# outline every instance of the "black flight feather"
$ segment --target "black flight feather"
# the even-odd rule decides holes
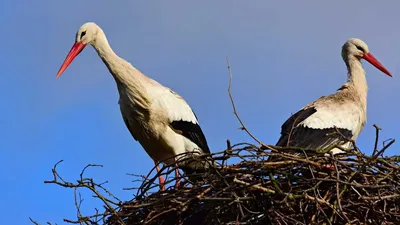
[[[181,132],[183,132],[180,134],[187,138],[194,143],[200,148],[202,149],[204,153],[210,153],[210,149],[209,148],[204,134],[202,131],[201,127],[197,124],[187,121],[180,120],[178,121],[174,121],[170,124],[172,128]]]
[[[276,145],[277,146],[288,147],[286,146],[294,147],[298,147],[306,149],[315,150],[331,146],[344,144],[350,139],[351,139],[353,135],[352,131],[347,129],[341,128],[334,128],[336,127],[322,129],[299,126],[297,125],[318,111],[315,108],[311,107],[306,109],[302,109],[293,115],[282,125],[281,136]],[[336,133],[340,131],[340,134]]]

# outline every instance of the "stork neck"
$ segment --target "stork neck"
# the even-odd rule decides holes
[[[121,83],[122,84],[129,80],[129,77],[127,77],[128,73],[124,72],[121,71],[121,70],[127,62],[123,59],[121,58],[114,52],[109,44],[107,39],[104,33],[100,30],[96,38],[93,42],[92,46],[94,47],[97,52],[99,56],[105,64],[115,79],[117,83]]]
[[[364,69],[363,69],[361,61],[357,58],[353,56],[348,56],[346,63],[348,71],[348,86],[354,91],[356,95],[360,97],[360,101],[361,100],[366,104],[367,93],[368,89],[367,82]]]
[[[120,94],[120,98],[130,101],[136,105],[136,107],[145,108],[148,106],[149,102],[146,90],[143,83],[145,79],[143,74],[128,62],[120,57],[114,52],[109,44],[104,32],[100,30],[97,37],[94,41],[92,45],[95,49],[102,60],[105,64],[115,80]]]

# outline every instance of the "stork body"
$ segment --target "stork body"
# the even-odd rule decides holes
[[[175,92],[152,79],[146,76],[128,62],[121,58],[112,50],[102,29],[94,23],[85,23],[78,31],[76,37],[76,41],[56,76],[59,77],[73,60],[83,49],[88,44],[93,46],[115,80],[119,91],[119,103],[122,116],[127,127],[134,139],[138,141],[155,163],[163,161],[167,164],[173,163],[178,159],[174,156],[187,152],[192,152],[196,154],[210,153],[207,142],[195,114],[185,100]],[[178,165],[184,168],[196,169],[199,165],[195,163],[192,164]],[[162,176],[159,177],[162,189],[164,189]],[[158,165],[156,170],[159,171]]]
[[[362,130],[366,122],[367,104],[367,94],[368,88],[364,70],[361,63],[360,59],[364,59],[389,76],[391,76],[390,72],[383,67],[372,55],[369,51],[367,46],[361,39],[351,38],[342,46],[342,56],[348,71],[348,81],[338,89],[336,93],[327,96],[323,96],[307,105],[293,115],[282,125],[281,136],[276,145],[279,146],[285,146],[300,147],[306,149],[322,149],[337,146],[347,149],[351,147],[351,140],[355,141]],[[333,148],[330,153],[333,154],[344,153],[340,148]]]

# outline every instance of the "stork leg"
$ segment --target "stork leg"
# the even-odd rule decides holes
[[[326,168],[333,171],[335,170],[335,166],[332,164],[322,164],[321,166],[322,168]]]
[[[159,175],[158,179],[159,179],[160,190],[163,191],[165,190],[165,181],[162,175]],[[155,160],[154,162],[156,166],[156,170],[158,174],[160,172],[160,168],[157,162]]]
[[[181,181],[180,182],[181,177],[179,171],[179,170],[177,167],[175,170],[175,175],[176,181],[175,188],[178,189],[180,185]],[[176,163],[176,167],[178,166]]]

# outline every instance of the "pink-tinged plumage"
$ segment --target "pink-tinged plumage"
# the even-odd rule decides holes
[[[307,105],[295,114],[290,117],[282,126],[281,136],[276,145],[279,146],[287,146],[300,147],[308,149],[320,149],[337,145],[346,148],[350,148],[352,143],[348,140],[356,140],[363,128],[366,122],[367,93],[368,89],[364,70],[359,59],[364,59],[389,76],[391,76],[390,72],[379,63],[372,55],[369,51],[368,47],[361,39],[351,38],[342,46],[342,56],[348,70],[348,81],[334,94],[324,96]],[[333,148],[330,154],[335,154],[344,152],[337,148]],[[340,135],[328,135],[338,131],[342,134]]]

